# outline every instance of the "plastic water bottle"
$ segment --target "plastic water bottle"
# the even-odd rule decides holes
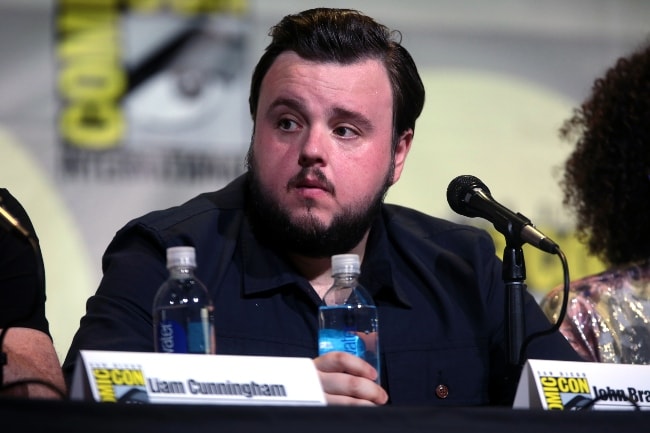
[[[359,284],[358,280],[360,273],[360,263],[358,255],[353,254],[332,255],[332,275],[335,281],[323,298],[324,304],[319,309],[319,355],[334,351],[340,351],[347,352],[362,358],[372,365],[378,371],[377,380],[379,384],[380,366],[378,327],[378,313],[371,296],[364,287]]]
[[[215,336],[213,316],[213,306],[206,288],[196,277],[194,273],[196,266],[195,251],[193,247],[169,247],[167,251],[167,267],[169,271],[169,277],[160,287],[154,299],[153,310],[154,332],[154,344],[156,352],[211,354],[215,354]]]

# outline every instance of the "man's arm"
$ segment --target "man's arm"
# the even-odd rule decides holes
[[[7,362],[3,367],[3,383],[0,395],[31,398],[63,398],[66,394],[66,389],[59,360],[52,341],[48,335],[38,330],[28,328],[14,327],[8,329],[3,342],[2,351],[6,356]]]

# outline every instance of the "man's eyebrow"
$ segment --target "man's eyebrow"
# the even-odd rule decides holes
[[[293,109],[297,111],[304,111],[306,107],[304,103],[298,99],[294,98],[280,97],[275,99],[270,106],[270,109],[272,109],[283,106]]]
[[[343,119],[349,121],[364,130],[369,131],[373,129],[373,123],[369,118],[357,111],[353,111],[342,107],[333,107],[329,112],[331,117],[339,119]],[[301,112],[308,110],[306,106],[301,100],[297,98],[279,97],[272,102],[269,109],[274,109],[278,107],[284,107]]]
[[[369,131],[373,129],[373,122],[367,117],[361,113],[357,111],[353,111],[340,107],[334,107],[331,111],[332,117],[348,120],[355,125],[359,127],[363,130]]]

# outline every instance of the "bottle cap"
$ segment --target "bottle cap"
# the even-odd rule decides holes
[[[167,248],[167,268],[175,267],[180,266],[185,266],[196,267],[195,251],[194,247],[188,246],[178,246],[176,247],[171,247]]]
[[[332,275],[344,273],[360,273],[360,260],[358,254],[339,254],[331,257],[332,271]]]

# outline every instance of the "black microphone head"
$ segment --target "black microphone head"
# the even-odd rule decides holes
[[[474,217],[481,216],[473,211],[467,204],[468,195],[476,188],[480,189],[490,197],[490,192],[488,188],[481,180],[474,176],[470,175],[461,175],[452,180],[448,186],[446,195],[448,203],[452,210],[461,215],[473,218]]]

